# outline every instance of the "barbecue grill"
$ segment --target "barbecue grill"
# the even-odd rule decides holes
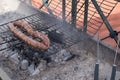
[[[52,17],[45,13],[41,12],[39,12],[39,13],[31,15],[32,16],[27,16],[27,17],[16,20],[13,21],[18,21],[18,20],[22,21],[26,21],[27,22],[32,26],[34,30],[36,30],[40,32],[41,32],[45,33],[44,32],[48,33],[51,31],[49,30],[55,31],[55,30],[59,32],[63,38],[62,37],[61,43],[63,44],[63,48],[65,48],[69,47],[74,44],[82,40],[80,37],[81,37],[81,34],[79,30],[74,29],[70,27],[70,24],[69,27],[67,23],[62,25],[61,26],[62,22],[62,21],[57,20],[56,18]],[[4,41],[0,44],[3,45],[7,43],[10,44],[8,43],[12,41],[11,40],[13,37],[12,33],[10,32],[7,26],[8,23],[7,23],[0,25],[0,34],[1,32],[0,36],[3,40]],[[6,47],[1,47],[0,50],[3,50],[11,46],[4,46]],[[54,41],[51,45],[56,49],[58,48],[57,46],[53,45],[54,43]],[[13,43],[17,42],[17,39],[15,39],[14,38]],[[15,44],[17,45],[21,43],[19,43],[19,42]],[[11,22],[13,22],[12,20]],[[59,42],[58,43],[59,45]]]
[[[104,22],[104,20],[102,21],[98,21],[98,17],[100,20],[99,13],[100,12],[97,12],[93,4],[92,5],[92,1],[88,1],[88,3],[83,1],[78,0],[76,3],[77,3],[77,10],[74,6],[74,2],[73,4],[70,0],[66,1],[66,4],[64,4],[63,3],[63,8],[62,7],[62,5],[59,5],[62,3],[61,1],[57,1],[55,6],[55,4],[52,4],[56,1],[52,0],[48,2],[49,7],[55,16],[52,17],[57,17],[56,16],[60,19],[60,18],[64,17],[65,21],[71,24],[72,22],[72,25],[77,25],[75,26],[80,27],[85,30],[88,34],[94,37],[99,30],[102,26]],[[50,17],[46,14],[47,15],[43,15],[44,13],[39,12],[36,14],[34,14],[30,16],[28,16],[22,19],[17,19],[19,20],[23,20],[28,22],[35,29],[40,31],[45,30],[45,31],[50,28],[55,28],[52,30],[60,30],[64,34],[71,35],[71,33],[69,31],[65,32],[61,30],[64,30],[66,31],[68,29],[63,29],[59,27],[56,26],[58,26],[62,23],[62,19],[60,23],[58,22],[60,21],[54,21],[55,18],[54,19],[50,19],[51,17]],[[101,1],[97,1],[97,2],[103,13],[106,17],[107,18],[110,14],[114,8],[117,4],[117,1],[111,1],[103,0]],[[8,29],[6,25],[8,24],[6,23],[1,25],[0,25],[1,27],[0,32],[2,37],[4,37],[4,39],[9,38],[4,36],[6,35],[3,35],[3,33],[5,34],[9,33]],[[89,9],[86,9],[87,13],[84,14],[84,10],[83,10],[86,6],[84,5],[86,5],[89,4]],[[72,13],[71,7],[71,9],[68,7],[73,5],[74,8],[73,9],[76,9],[75,12]],[[74,39],[78,39],[80,34],[79,35],[79,30],[78,33]],[[71,45],[71,44],[67,43],[75,40],[72,40],[73,38],[71,40],[71,41],[64,42],[66,43],[66,44]],[[62,8],[64,13],[60,15],[61,11],[62,12]],[[83,23],[84,21],[84,24],[83,25],[79,25],[79,24]],[[67,26],[63,24],[64,28],[68,28],[64,26]],[[112,34],[114,34],[114,32],[109,32]],[[56,14],[55,12],[55,8],[57,12]],[[37,27],[40,25],[42,27]],[[63,40],[64,41],[67,39],[67,38]],[[41,6],[41,10],[43,10],[42,8]],[[64,9],[64,6],[66,8]],[[58,5],[60,6],[59,8]],[[69,10],[71,10],[71,11],[68,11]],[[114,30],[109,30],[112,31]],[[64,10],[65,10],[66,10],[65,12]],[[107,14],[106,12],[107,10]],[[75,17],[75,21],[74,19]],[[46,29],[45,27],[46,25]],[[80,26],[84,26],[82,27]],[[111,27],[110,29],[112,29]],[[70,30],[69,28],[68,30]],[[116,37],[115,39],[117,39]]]
[[[28,23],[35,31],[39,31],[39,32],[44,34],[48,36],[51,42],[50,47],[47,51],[42,51],[38,50],[26,45],[27,44],[23,44],[25,43],[19,40],[19,39],[14,36],[13,35],[8,28],[7,23],[0,25],[0,36],[2,39],[1,45],[0,47],[0,51],[4,51],[9,49],[15,51],[13,50],[17,50],[17,52],[21,52],[21,51],[25,54],[21,54],[25,57],[26,57],[30,58],[28,59],[33,61],[34,52],[35,53],[39,53],[39,57],[35,56],[37,60],[36,61],[40,60],[41,58],[44,59],[48,59],[49,57],[50,56],[58,52],[63,49],[67,48],[77,43],[77,42],[84,41],[82,40],[87,39],[87,34],[84,33],[79,30],[75,30],[77,29],[71,27],[69,24],[65,23],[64,23],[61,21],[52,16],[50,16],[47,14],[43,12],[40,12],[36,13],[26,17],[12,21],[10,22],[19,21],[24,21]],[[24,32],[26,35],[26,32],[25,31],[21,31]]]
[[[52,0],[48,2],[43,2],[43,5],[41,6],[40,7],[41,10],[36,9],[29,5],[29,7],[35,10],[35,12],[29,15],[19,18],[13,20],[9,20],[6,22],[0,25],[0,51],[1,53],[5,51],[7,52],[12,51],[17,51],[21,55],[23,59],[28,59],[32,64],[33,60],[37,66],[38,65],[40,60],[43,59],[48,61],[49,63],[50,59],[50,56],[55,54],[64,49],[66,49],[72,46],[73,45],[81,42],[81,43],[91,38],[96,38],[96,35],[101,27],[105,23],[110,33],[111,33],[109,37],[111,36],[116,40],[114,41],[119,40],[117,36],[116,31],[113,31],[113,30],[106,18],[108,17],[117,4],[118,3],[117,1],[113,1],[103,0],[102,1],[96,0],[91,1],[87,0],[86,1],[82,0],[75,0],[69,1],[71,0],[66,0],[66,4],[65,5],[65,0],[61,1]],[[27,45],[22,41],[20,40],[11,33],[7,25],[9,23],[15,22],[16,21],[23,21],[28,23],[34,30],[44,34],[45,35],[49,38],[51,43],[49,49],[45,51],[41,50],[38,50]],[[46,13],[42,11],[45,4],[49,5],[44,7],[48,8],[48,12]],[[86,43],[89,48],[88,51],[92,48],[91,46],[95,44],[90,45],[92,44],[89,45]],[[25,34],[27,35],[26,31],[19,29],[20,30]],[[34,39],[40,41],[36,38],[32,38]],[[104,21],[102,21],[98,19],[102,19]],[[56,2],[56,4],[52,3],[55,2]],[[76,27],[78,28],[80,29],[76,29]],[[109,54],[111,55],[115,55],[113,54]],[[112,59],[109,60],[112,60],[113,58],[113,56],[112,57]],[[96,4],[97,2],[98,4],[98,5]],[[40,54],[35,54],[38,53]],[[60,8],[59,6],[60,4]],[[89,4],[89,8],[88,6]],[[57,9],[57,13],[56,11]],[[100,17],[99,15],[100,13]]]

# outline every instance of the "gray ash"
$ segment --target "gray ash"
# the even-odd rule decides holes
[[[11,39],[9,43],[10,48],[12,51],[16,51],[14,50],[18,51],[19,55],[23,58],[21,59],[27,59],[30,63],[34,62],[36,65],[39,64],[40,60],[43,59],[41,60],[46,60],[48,63],[52,61],[51,60],[50,56],[54,54],[60,50],[62,49],[62,45],[59,44],[54,42],[51,42],[51,46],[50,47],[48,50],[44,51],[41,50],[41,51],[37,49],[35,49],[29,46],[23,42],[14,37],[12,38]]]

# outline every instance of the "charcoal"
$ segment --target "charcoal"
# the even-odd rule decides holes
[[[63,34],[61,33],[59,33],[55,30],[51,31],[49,31],[48,34],[49,39],[54,42],[62,44],[63,42]]]

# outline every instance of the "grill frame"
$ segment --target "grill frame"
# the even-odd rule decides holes
[[[51,46],[49,47],[51,47],[55,50],[53,51],[54,50],[50,50],[50,48],[46,51],[41,51],[47,54],[51,54],[56,53],[61,50],[69,47],[81,41],[82,41],[88,37],[87,34],[85,38],[85,33],[83,36],[83,32],[80,31],[72,27],[67,23],[63,23],[60,19],[59,21],[58,19],[43,12],[39,12],[39,13],[34,14],[23,18],[12,21],[9,22],[4,24],[0,25],[0,36],[2,40],[2,43],[0,43],[0,51],[10,48],[14,46],[14,47],[20,44],[23,44],[23,42],[13,36],[13,35],[9,30],[7,26],[8,23],[21,20],[24,21],[28,22],[31,27],[35,30],[39,31],[40,32],[45,31],[43,32],[48,32],[50,29],[55,30],[56,30],[62,34],[63,36],[63,40],[62,38],[63,44],[61,44],[51,41]],[[39,52],[41,52],[40,50]]]

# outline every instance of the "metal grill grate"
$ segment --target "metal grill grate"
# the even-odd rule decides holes
[[[29,23],[32,27],[33,29],[38,31],[41,32],[46,32],[46,33],[50,30],[55,30],[59,32],[59,33],[63,35],[61,35],[62,37],[62,44],[52,41],[51,40],[51,45],[49,49],[46,51],[45,52],[45,53],[49,53],[50,54],[55,53],[64,48],[70,47],[72,45],[84,39],[82,38],[83,39],[79,38],[82,36],[80,31],[78,31],[75,29],[70,27],[69,25],[65,24],[61,25],[62,23],[62,22],[53,17],[51,17],[48,15],[44,13],[40,12],[41,13],[35,14],[18,20],[20,20],[25,21]],[[7,23],[6,23],[2,25],[0,25],[0,36],[3,40],[0,47],[0,51],[3,50],[8,49],[6,48],[14,47],[18,46],[18,45],[23,43],[24,42],[20,41],[12,35],[12,34],[9,30],[7,26]]]

